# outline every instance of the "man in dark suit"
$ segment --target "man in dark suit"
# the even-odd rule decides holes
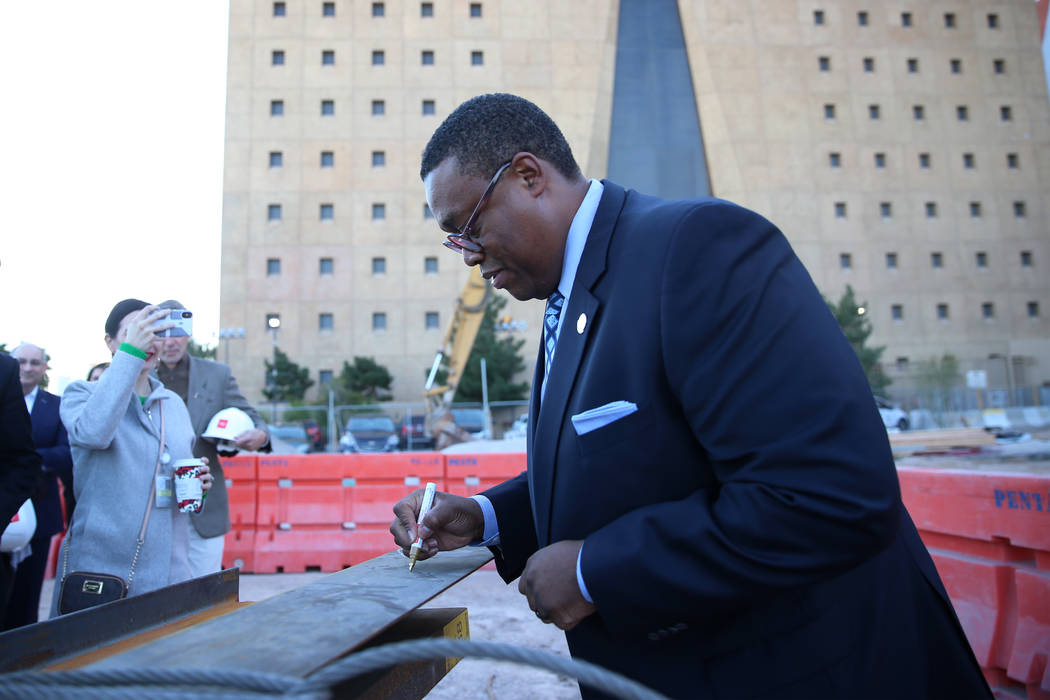
[[[673,697],[866,698],[991,697],[936,571],[903,505],[886,433],[857,359],[802,265],[779,230],[757,214],[718,199],[668,202],[583,177],[558,127],[535,105],[511,95],[485,95],[464,103],[436,130],[423,155],[422,175],[430,209],[467,265],[480,265],[483,276],[518,299],[548,299],[530,406],[527,472],[472,499],[439,494],[421,529],[425,556],[470,543],[492,545],[499,572],[508,582],[520,576],[519,588],[538,617],[565,630],[572,655],[614,669]],[[413,542],[420,492],[397,503],[391,531],[402,548]]]
[[[225,535],[230,530],[229,501],[221,463],[214,440],[201,437],[213,416],[223,408],[234,407],[243,410],[252,420],[254,427],[236,436],[234,442],[240,450],[269,452],[270,448],[266,423],[241,393],[229,367],[224,364],[188,355],[187,350],[191,338],[187,336],[166,337],[161,347],[160,358],[155,374],[165,386],[180,396],[187,405],[196,437],[194,456],[207,458],[214,481],[202,512],[190,516],[194,527],[190,534],[190,562],[193,575],[197,577],[221,570]],[[161,303],[160,308],[183,309],[183,305],[174,299]]]
[[[41,457],[33,447],[32,427],[21,389],[18,361],[6,355],[0,353],[0,532],[6,527],[26,499],[31,496],[38,482],[40,474]],[[0,552],[0,610],[6,610],[14,579],[10,553]]]
[[[36,531],[30,543],[32,553],[17,566],[10,599],[6,610],[3,628],[7,630],[34,623],[38,620],[39,598],[49,554],[52,536],[64,530],[64,517],[59,489],[60,478],[72,479],[72,460],[67,435],[59,416],[60,398],[41,388],[47,369],[46,351],[35,345],[23,342],[11,354],[19,363],[21,385],[26,406],[30,413],[34,446],[41,458],[43,476],[32,498],[37,520]]]

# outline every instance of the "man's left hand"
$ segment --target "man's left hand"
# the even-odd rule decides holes
[[[530,557],[519,581],[519,592],[526,596],[530,607],[544,623],[552,623],[563,630],[570,630],[586,617],[596,611],[596,606],[583,598],[577,581],[576,570],[577,559],[583,544],[583,540],[567,540],[557,542],[539,550]]]
[[[250,429],[238,434],[234,440],[237,447],[242,450],[251,451],[256,451],[265,445],[268,439],[268,435],[265,431],[258,429]]]

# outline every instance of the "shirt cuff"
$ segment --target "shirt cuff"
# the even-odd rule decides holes
[[[135,346],[123,341],[119,346],[119,350],[138,358],[144,360],[148,358],[148,354]]]
[[[482,540],[479,542],[471,543],[477,546],[499,546],[500,542],[498,525],[494,508],[487,497],[479,494],[470,497],[479,504],[482,510],[484,519],[484,530]]]
[[[578,554],[576,566],[576,575],[578,586],[582,595],[587,602],[593,604],[593,600],[588,591],[582,575],[582,545]]]

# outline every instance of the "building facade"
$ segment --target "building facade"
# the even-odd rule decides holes
[[[917,362],[951,351],[965,370],[985,369],[990,388],[1050,383],[1050,222],[1046,194],[1050,180],[1050,116],[1037,5],[1029,0],[856,1],[852,0],[579,0],[496,1],[231,0],[220,324],[246,328],[245,338],[230,340],[230,362],[249,398],[259,399],[274,340],[267,318],[279,316],[276,344],[321,383],[358,355],[373,357],[393,372],[395,400],[416,400],[468,272],[441,244],[443,237],[428,211],[418,173],[420,154],[432,131],[457,104],[476,94],[498,91],[518,93],[543,107],[560,124],[585,174],[665,197],[712,193],[765,214],[783,230],[825,295],[837,299],[849,284],[866,306],[893,390],[912,386]],[[508,298],[507,315],[524,322],[525,356],[531,373],[543,306]]]

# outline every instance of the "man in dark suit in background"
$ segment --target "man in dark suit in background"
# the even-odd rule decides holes
[[[72,460],[67,435],[59,416],[60,398],[41,388],[47,369],[47,358],[44,349],[32,344],[22,342],[11,354],[19,363],[21,385],[26,406],[31,418],[33,444],[42,461],[43,476],[32,498],[37,520],[37,528],[30,544],[32,553],[18,565],[10,598],[5,615],[3,628],[7,630],[34,623],[38,620],[39,600],[52,537],[64,529],[64,517],[59,489],[60,478],[72,479]]]
[[[958,698],[991,696],[928,554],[903,505],[886,433],[859,363],[807,273],[778,229],[757,214],[718,199],[665,201],[583,177],[560,130],[537,106],[511,95],[484,95],[462,104],[438,128],[424,151],[421,171],[430,209],[467,265],[480,265],[483,276],[518,299],[548,299],[532,390],[526,473],[470,499],[440,493],[421,527],[425,556],[470,543],[491,545],[504,580],[515,579],[537,617],[565,629],[571,654],[625,674],[672,697],[863,698]],[[391,532],[406,549],[416,533],[420,491],[397,503]]]
[[[19,380],[19,368],[17,360],[0,353],[0,532],[6,527],[26,499],[32,495],[40,477],[41,456],[33,449],[32,426],[25,404]],[[6,610],[15,574],[10,562],[10,553],[0,553],[0,610]]]
[[[214,440],[201,437],[213,416],[224,408],[233,407],[243,410],[252,420],[254,427],[236,436],[235,443],[240,450],[270,452],[269,437],[265,422],[242,394],[228,365],[189,355],[187,351],[190,336],[164,338],[155,375],[168,388],[180,396],[187,405],[196,437],[194,456],[207,458],[215,480],[201,513],[190,515],[194,528],[190,534],[190,563],[194,578],[221,570],[225,535],[230,529],[229,502],[225,479]],[[180,309],[186,308],[175,299],[161,303],[159,308]]]

